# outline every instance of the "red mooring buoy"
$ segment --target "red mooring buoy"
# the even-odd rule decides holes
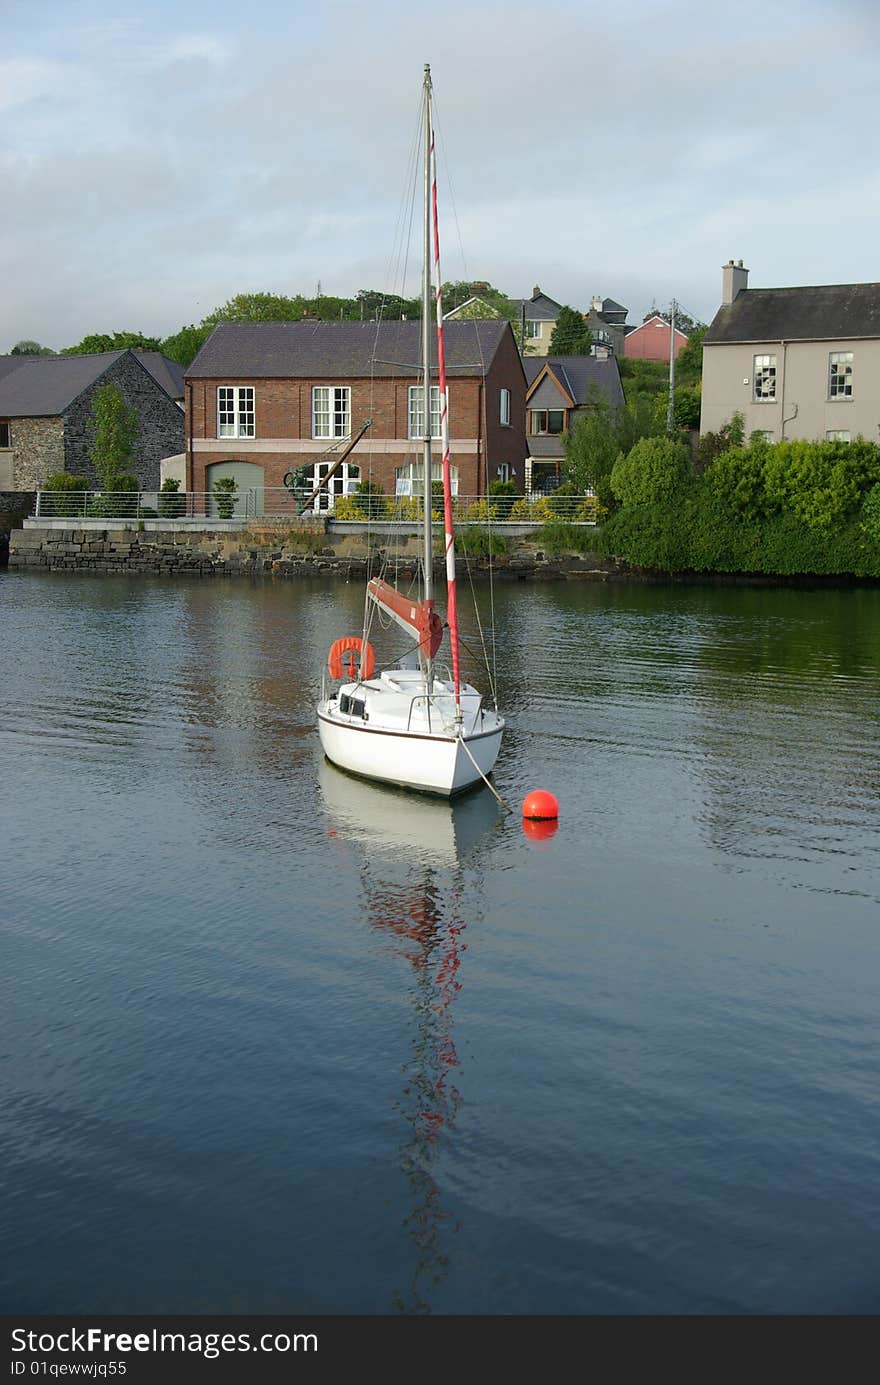
[[[537,819],[523,818],[522,824],[524,835],[529,842],[545,842],[552,838],[558,830],[558,821],[554,819]]]
[[[537,820],[557,820],[559,813],[559,806],[556,797],[548,791],[541,789],[529,791],[523,801],[522,812],[524,819]]]

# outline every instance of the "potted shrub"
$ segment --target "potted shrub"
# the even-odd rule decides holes
[[[237,481],[230,477],[217,480],[213,486],[213,494],[216,505],[218,518],[229,519],[233,517],[238,489]]]
[[[170,519],[178,518],[185,513],[185,496],[178,494],[180,486],[179,480],[169,477],[163,481],[158,500],[158,511],[159,517]]]

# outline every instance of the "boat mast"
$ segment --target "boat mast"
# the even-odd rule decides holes
[[[457,612],[455,554],[448,410],[448,391],[446,370],[442,301],[437,194],[436,154],[432,129],[430,155],[431,161],[432,204],[434,255],[435,300],[442,465],[447,603],[446,618],[450,633],[456,723],[460,732],[462,721],[459,638]]]
[[[423,444],[423,483],[424,505],[423,538],[424,600],[429,613],[433,608],[433,574],[432,491],[431,414],[430,406],[431,348],[431,239],[431,151],[432,143],[430,95],[431,91],[430,64],[424,64],[424,178],[422,326],[423,414],[424,427]],[[425,655],[425,685],[428,695],[433,691],[433,660],[429,648]]]

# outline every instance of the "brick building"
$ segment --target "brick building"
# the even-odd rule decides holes
[[[323,508],[332,509],[336,497],[367,479],[380,486],[387,495],[407,495],[420,488],[423,427],[419,358],[421,329],[420,322],[220,323],[186,373],[186,489],[210,493],[216,480],[230,477],[254,495],[259,509],[264,488],[281,487],[286,473],[305,468],[314,484],[324,475],[349,436],[369,418],[373,423],[320,500]],[[492,479],[512,479],[523,489],[525,455],[525,377],[513,332],[507,320],[448,322],[445,327],[449,405],[450,455],[454,490],[461,495],[483,495]],[[439,437],[439,409],[431,407],[432,436]],[[439,449],[434,460],[435,477],[440,477]]]

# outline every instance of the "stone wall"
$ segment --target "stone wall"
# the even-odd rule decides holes
[[[381,548],[366,549],[363,536],[329,536],[321,525],[296,529],[265,525],[235,532],[195,531],[190,528],[138,530],[135,526],[108,528],[75,528],[72,520],[69,528],[28,527],[10,534],[9,567],[18,569],[160,576],[264,575],[284,578],[322,574],[356,578],[365,575],[369,563],[374,573],[384,553]],[[619,565],[591,554],[551,559],[525,540],[506,555],[493,559],[493,571],[498,579],[554,579],[579,576],[601,581],[620,570]],[[401,582],[415,574],[420,545],[416,539],[399,556],[398,577]],[[470,559],[471,570],[483,570],[485,561]],[[438,558],[435,565],[438,576],[443,571],[443,560]]]
[[[49,475],[63,470],[65,463],[64,436],[64,425],[61,417],[47,417],[25,418],[13,419],[11,428],[14,487],[19,491],[33,491],[42,486]]]
[[[101,483],[90,461],[94,440],[93,404],[96,391],[106,384],[115,384],[127,403],[136,410],[140,423],[131,473],[137,477],[142,491],[157,491],[161,483],[159,462],[165,457],[184,452],[184,412],[160,387],[131,352],[126,352],[99,379],[94,385],[75,400],[66,413],[64,432],[64,469],[89,481],[90,489],[101,489]]]

